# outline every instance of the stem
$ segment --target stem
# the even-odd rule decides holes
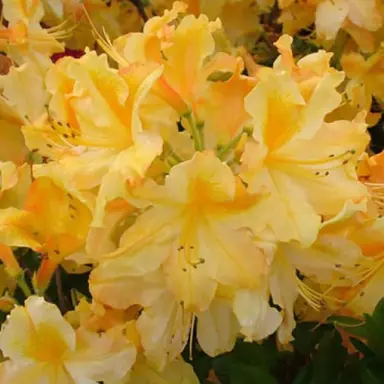
[[[27,283],[25,279],[25,277],[22,273],[17,279],[17,283],[19,287],[22,291],[26,298],[27,298],[32,295],[32,292]]]
[[[203,144],[201,138],[200,133],[197,127],[194,123],[192,118],[191,113],[187,113],[189,114],[185,114],[184,116],[187,121],[189,125],[191,134],[193,138],[195,145],[195,149],[198,151],[202,151],[203,149]]]
[[[147,22],[149,18],[148,17],[145,11],[143,4],[142,5],[141,0],[130,0],[131,3],[135,6],[144,22]]]
[[[340,60],[345,46],[347,42],[349,37],[348,33],[341,29],[338,33],[334,44],[332,48],[332,50],[334,54],[332,59],[332,63],[335,68],[339,70],[341,69]]]
[[[203,149],[205,148],[205,144],[204,129],[204,124],[203,122],[195,124],[198,131],[201,142],[202,147]]]
[[[62,284],[60,267],[58,267],[55,272],[55,275],[57,290],[59,302],[59,306],[62,313],[63,315],[66,311],[66,305],[64,296],[63,292],[63,288]]]
[[[168,157],[168,163],[172,166],[176,165],[184,161],[180,156],[175,153],[171,153]]]
[[[238,144],[239,143],[244,132],[245,131],[241,131],[238,135],[231,140],[226,146],[219,149],[217,153],[218,157],[222,160],[224,160],[229,151],[235,148]]]

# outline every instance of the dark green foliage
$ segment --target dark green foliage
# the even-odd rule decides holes
[[[377,306],[372,315],[366,315],[364,320],[341,316],[331,316],[325,324],[305,322],[298,324],[294,332],[295,339],[292,343],[292,350],[279,350],[274,335],[262,343],[248,343],[242,340],[238,341],[233,351],[214,358],[205,355],[197,345],[193,353],[192,363],[201,383],[208,383],[207,378],[212,370],[221,384],[248,384],[253,383],[270,384],[384,384],[384,298]],[[356,349],[348,351],[339,331],[348,331],[350,344]]]

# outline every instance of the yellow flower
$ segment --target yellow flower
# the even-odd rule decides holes
[[[102,1],[104,0],[87,0],[83,1],[75,0],[60,0],[62,8],[62,14],[61,19],[69,20],[70,24],[75,26],[71,38],[66,41],[66,45],[72,49],[83,50],[87,47],[93,47],[95,44],[95,37],[89,24],[89,17],[96,30],[101,33],[104,30],[113,39],[126,33],[140,31],[142,27],[143,21],[135,6],[131,2],[127,1],[122,2],[118,0]]]
[[[254,290],[244,289],[236,290],[223,286],[218,289],[216,297],[205,311],[192,313],[186,309],[183,302],[177,301],[167,288],[163,278],[153,276],[141,285],[141,293],[135,297],[143,303],[143,309],[137,321],[137,329],[140,335],[144,355],[160,369],[176,358],[192,338],[195,328],[198,342],[203,351],[210,356],[215,356],[232,350],[239,335],[243,335],[247,341],[258,341],[267,337],[276,331],[281,322],[282,318],[276,309],[269,307],[267,290],[263,292],[263,288]]]
[[[384,224],[383,217],[377,219],[359,227],[350,234],[350,239],[356,243],[360,247],[361,251],[366,258],[366,262],[370,263],[359,283],[361,284],[356,284],[348,289],[344,289],[339,292],[340,298],[344,300],[346,304],[340,308],[341,311],[345,310],[354,315],[361,316],[365,313],[372,313],[374,309],[382,297],[379,288],[384,277],[383,239]],[[338,311],[338,307],[334,305],[333,308]]]
[[[241,60],[239,59],[237,67],[234,72],[227,81],[220,81],[212,82],[207,87],[206,92],[199,102],[198,116],[200,121],[204,123],[204,128],[205,144],[207,148],[214,148],[218,145],[222,146],[221,153],[225,152],[225,146],[233,140],[238,134],[242,132],[242,128],[249,122],[250,116],[246,111],[244,107],[244,97],[250,92],[257,82],[257,80],[241,74],[244,68]]]
[[[186,363],[181,357],[179,357],[169,364],[160,372],[155,369],[143,359],[139,358],[133,367],[131,372],[125,380],[123,380],[122,384],[193,384],[198,384],[199,380],[196,375],[191,365]]]
[[[378,215],[382,215],[384,211],[384,162],[383,164],[384,156],[384,152],[379,153],[379,154],[369,157],[367,153],[364,153],[359,160],[357,170],[360,181],[366,185],[370,194],[370,200],[373,204],[374,214]]]
[[[333,288],[341,286],[349,286],[357,283],[363,274],[363,269],[367,267],[360,248],[354,241],[355,232],[369,219],[363,216],[358,220],[359,210],[365,210],[366,201],[358,204],[347,203],[341,212],[334,218],[323,223],[316,241],[307,249],[296,242],[284,243],[277,243],[277,248],[272,260],[269,284],[273,302],[282,308],[284,320],[278,331],[279,342],[286,344],[293,339],[292,332],[296,325],[294,313],[295,302],[300,297],[304,299],[309,306],[319,313],[319,316],[324,315],[324,310],[327,302],[337,305],[344,303],[332,294]],[[318,291],[312,287],[313,283],[323,286],[325,292]],[[298,277],[297,270],[305,279]]]
[[[115,327],[120,326],[125,329],[125,337],[130,341],[135,344],[138,352],[137,358],[131,370],[121,382],[121,384],[142,383],[154,384],[157,383],[162,384],[166,379],[166,383],[175,384],[191,384],[198,383],[196,376],[191,366],[187,364],[179,357],[165,366],[161,371],[156,370],[153,366],[144,356],[140,338],[137,328],[137,320],[141,314],[142,308],[138,305],[130,307],[125,310],[108,307],[94,301],[90,303],[83,298],[76,307],[74,311],[68,312],[65,317],[69,321],[76,327],[84,327],[93,332],[104,332]],[[165,357],[165,351],[161,354]]]
[[[201,311],[208,307],[214,296],[218,283],[238,288],[254,288],[259,286],[263,276],[265,266],[263,256],[243,228],[257,225],[260,221],[253,208],[257,206],[260,198],[244,194],[242,185],[233,175],[229,167],[222,163],[210,152],[195,154],[192,160],[180,164],[172,168],[164,186],[155,185],[151,183],[141,189],[136,189],[137,197],[150,201],[153,206],[137,218],[136,222],[123,234],[119,250],[100,259],[101,265],[95,270],[90,282],[92,291],[96,299],[100,293],[105,302],[115,306],[117,301],[124,302],[124,297],[107,297],[103,293],[103,280],[109,281],[112,275],[117,283],[129,276],[141,276],[157,269],[162,265],[169,287],[179,301],[183,301],[185,308],[192,311]],[[151,262],[147,261],[150,254]]]
[[[218,0],[214,1],[198,0],[187,0],[183,2],[188,5],[187,12],[196,15],[202,14],[207,15],[210,20],[214,20],[220,18],[223,23],[224,29],[233,44],[238,45],[246,43],[251,38],[256,39],[260,32],[260,15],[264,12],[269,12],[274,3],[274,0],[259,0],[255,1],[249,0]],[[167,9],[171,9],[172,5],[177,2],[173,0],[152,0],[151,5],[156,14],[162,14]]]
[[[34,228],[33,217],[22,209],[27,193],[31,183],[31,170],[28,164],[18,167],[11,162],[0,163],[0,257],[1,261],[4,263],[6,272],[13,278],[19,278],[22,274],[22,270],[17,260],[14,255],[11,247],[37,247],[39,244],[33,232]]]
[[[362,120],[362,116],[358,116],[355,121],[337,121],[330,123],[324,123],[325,116],[340,104],[341,97],[335,88],[343,81],[343,74],[334,70],[321,71],[316,75],[316,70],[302,71],[302,74],[309,73],[314,81],[304,80],[286,67],[283,54],[275,64],[274,70],[262,72],[260,81],[245,99],[246,110],[253,118],[253,137],[246,145],[242,160],[241,177],[247,182],[250,192],[257,192],[265,188],[270,194],[270,198],[261,202],[264,210],[271,212],[271,216],[268,222],[280,241],[298,240],[304,245],[308,246],[315,240],[319,229],[322,215],[330,216],[335,215],[341,210],[346,200],[350,199],[358,201],[367,194],[366,189],[357,180],[355,169],[356,160],[369,141],[366,131],[366,125]],[[309,57],[305,57],[303,63],[314,61]],[[317,57],[324,61],[320,53]]]
[[[91,219],[91,214],[87,207],[83,205],[80,201],[59,187],[51,180],[51,179],[42,177],[35,180],[32,184],[26,197],[24,204],[24,211],[33,215],[34,235],[40,245],[35,249],[43,255],[43,259],[35,278],[35,282],[36,288],[43,292],[48,285],[52,275],[60,263],[64,261],[66,257],[84,247]]]
[[[45,113],[45,105],[48,99],[48,95],[45,88],[43,75],[44,77],[45,72],[40,72],[34,64],[24,64],[19,67],[12,66],[7,74],[0,77],[0,86],[1,90],[0,103],[0,139],[2,143],[6,142],[8,145],[2,145],[0,151],[0,161],[13,161],[16,165],[20,166],[26,161],[28,152],[23,135],[21,131],[21,126],[25,124],[38,122]]]
[[[187,144],[179,145],[181,136],[184,144],[187,140],[186,133],[190,133],[195,143],[195,148],[200,149],[211,146],[224,137],[236,134],[240,131],[247,115],[244,111],[242,102],[237,102],[237,97],[230,93],[234,88],[239,100],[249,91],[254,80],[240,75],[243,68],[242,60],[222,52],[217,52],[218,47],[215,41],[215,33],[222,27],[219,20],[212,22],[204,15],[199,16],[189,15],[181,17],[186,7],[181,3],[175,2],[172,9],[164,13],[163,17],[154,17],[147,22],[142,33],[135,33],[120,37],[114,43],[113,47],[108,47],[107,43],[103,44],[112,57],[117,61],[122,69],[134,65],[143,65],[164,66],[164,71],[152,88],[152,94],[162,100],[177,113],[176,118],[182,118],[182,123],[187,132],[178,133],[175,124],[170,121],[170,126],[162,131],[163,138],[173,149],[186,148]],[[235,108],[239,118],[231,124],[223,128],[224,135],[218,134],[217,124],[218,110]],[[204,138],[205,132],[208,137],[206,146]],[[219,136],[213,144],[212,141],[215,135]],[[192,157],[190,151],[186,157]],[[230,131],[228,135],[224,131]]]
[[[353,106],[360,109],[370,110],[373,96],[377,99],[376,100],[384,105],[384,46],[376,52],[367,59],[365,59],[361,54],[353,52],[345,55],[341,58],[341,65],[347,76],[350,80],[347,86],[346,91],[350,99]]]
[[[123,378],[131,367],[136,357],[136,350],[130,343],[126,342],[117,329],[99,335],[83,329],[74,330],[68,322],[63,318],[55,305],[46,302],[40,297],[32,296],[26,300],[24,307],[18,306],[12,310],[0,333],[0,347],[6,357],[10,359],[3,368],[9,376],[9,382],[20,384],[27,382],[36,384],[44,382],[51,383],[63,383],[73,384],[96,383],[103,380],[119,380]]]
[[[26,62],[31,62],[35,63],[42,68],[46,68],[50,63],[50,57],[53,53],[63,51],[63,45],[58,42],[57,39],[65,39],[70,33],[64,29],[64,24],[46,29],[41,28],[40,22],[44,14],[43,4],[38,0],[29,1],[21,0],[5,0],[3,3],[3,15],[8,23],[7,27],[0,28],[0,43],[2,50],[6,51],[9,57],[18,64],[20,65]]]
[[[35,249],[40,245],[33,234],[33,215],[27,212],[11,207],[0,210],[0,243],[13,247],[26,247]]]
[[[335,39],[337,33],[347,19],[357,26],[369,31],[375,31],[379,29],[383,22],[378,6],[379,2],[375,0],[325,0],[319,2],[316,11],[316,31],[318,36],[327,40]]]
[[[142,33],[135,33],[121,37],[115,42],[115,46],[120,48],[123,58],[129,63],[142,63],[153,62],[164,66],[164,72],[157,85],[160,93],[181,115],[185,113],[196,109],[197,99],[202,89],[207,83],[207,77],[216,70],[227,70],[236,67],[236,59],[228,55],[221,55],[216,61],[213,57],[205,63],[206,59],[214,53],[215,47],[213,32],[221,27],[219,20],[211,23],[205,15],[200,15],[198,18],[192,15],[188,15],[182,18],[176,26],[170,25],[184,9],[181,3],[176,2],[173,9],[165,13],[163,17],[154,17],[147,22]]]
[[[140,107],[152,85],[161,74],[161,67],[150,73],[134,72],[121,76],[109,66],[105,55],[97,56],[95,52],[89,52],[80,59],[64,58],[51,68],[47,76],[47,86],[53,96],[49,105],[49,121],[40,125],[25,126],[23,130],[28,147],[37,149],[44,159],[55,162],[33,167],[35,176],[46,175],[55,179],[83,200],[82,193],[98,188],[93,225],[103,226],[104,209],[108,202],[120,197],[126,197],[129,186],[133,186],[144,178],[146,172],[153,160],[162,150],[162,140],[157,134],[143,131],[139,113]]]
[[[379,0],[300,0],[296,1],[290,0],[279,0],[279,6],[281,10],[279,21],[283,23],[283,32],[294,35],[301,30],[315,23],[316,38],[324,44],[327,44],[335,39],[340,29],[348,33],[363,52],[372,52],[380,41],[380,37],[375,36],[376,31],[379,31],[384,22],[381,9]]]
[[[278,3],[281,12],[280,16],[278,20],[283,24],[283,33],[286,33],[290,35],[296,35],[298,31],[311,25],[315,20],[316,7],[320,0],[308,0],[310,1],[302,0],[298,1],[290,0],[279,0]]]
[[[334,314],[357,317],[364,319],[364,313],[371,314],[382,297],[379,287],[384,276],[383,239],[384,222],[382,217],[374,219],[358,215],[351,217],[343,222],[331,222],[327,231],[331,231],[337,236],[343,238],[345,242],[353,246],[363,257],[359,259],[358,264],[355,264],[355,270],[350,276],[355,276],[353,283],[334,284],[329,290],[329,286],[319,286],[324,291],[325,289],[328,295],[323,295],[328,310],[326,316]],[[319,317],[324,320],[324,313],[314,314],[306,312],[305,317],[310,316],[318,321]]]
[[[11,207],[19,209],[23,207],[26,196],[32,182],[31,177],[31,168],[28,164],[24,164],[18,167],[13,162],[0,162],[0,209],[8,208]]]

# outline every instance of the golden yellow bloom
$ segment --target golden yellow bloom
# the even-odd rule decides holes
[[[327,40],[335,38],[338,31],[347,19],[357,26],[369,31],[376,31],[382,26],[383,21],[378,9],[379,2],[375,0],[324,0],[319,2],[316,11],[316,31],[319,37],[327,39]]]
[[[33,215],[34,230],[33,234],[40,244],[35,249],[42,254],[43,258],[41,265],[37,273],[35,282],[36,288],[43,292],[48,285],[52,275],[60,263],[68,256],[84,247],[91,219],[91,214],[87,207],[74,197],[64,190],[58,187],[50,178],[42,177],[35,180],[30,188],[24,204],[24,211]]]
[[[325,317],[334,314],[357,317],[364,319],[364,313],[371,314],[382,297],[379,288],[382,282],[384,269],[383,248],[383,236],[384,222],[382,217],[372,219],[372,218],[358,214],[337,222],[330,222],[327,232],[339,237],[352,249],[351,246],[362,256],[354,267],[354,271],[348,276],[354,276],[353,283],[345,283],[344,279],[331,287],[327,286],[320,286],[321,291],[326,291],[326,295],[322,294],[324,301],[326,312],[312,313],[308,310],[303,313],[306,319],[324,320]],[[337,268],[345,267],[338,264]]]
[[[283,54],[275,63],[273,71],[264,71],[258,84],[245,99],[246,110],[253,118],[253,138],[247,143],[242,160],[241,177],[247,182],[250,192],[260,191],[264,188],[270,193],[270,197],[261,203],[264,210],[271,212],[271,217],[268,222],[280,241],[297,240],[307,246],[315,240],[320,226],[321,215],[330,216],[337,214],[348,199],[358,201],[367,194],[365,187],[357,181],[355,166],[359,154],[363,152],[369,140],[366,132],[366,125],[360,116],[354,121],[338,121],[331,123],[324,123],[325,116],[340,104],[341,97],[335,88],[343,81],[343,74],[334,70],[321,70],[318,74],[311,54],[303,59],[303,64],[312,63],[307,70],[300,71],[298,75],[283,63],[286,59]],[[311,76],[303,81],[300,75],[307,73]],[[324,65],[324,59],[321,53],[316,56]],[[301,60],[297,65],[301,68]]]
[[[259,250],[252,242],[247,233],[240,229],[261,222],[257,215],[252,213],[252,208],[256,206],[259,199],[242,193],[242,186],[233,175],[229,167],[219,161],[212,153],[196,153],[192,160],[187,161],[172,168],[164,186],[155,185],[151,183],[141,189],[136,190],[137,196],[151,202],[153,207],[141,215],[122,237],[120,249],[102,258],[100,267],[95,270],[91,283],[92,292],[97,299],[100,294],[103,301],[113,306],[125,306],[123,297],[110,296],[107,292],[103,292],[103,280],[109,281],[111,275],[118,282],[125,278],[130,285],[129,276],[140,276],[158,269],[161,265],[167,277],[168,285],[179,301],[183,301],[185,308],[192,311],[200,311],[206,309],[214,296],[218,283],[238,288],[257,288],[264,274],[264,260]],[[151,255],[151,263],[148,259],[147,255]]]
[[[250,118],[244,107],[243,100],[258,80],[242,75],[244,67],[242,59],[234,57],[224,52],[218,52],[220,46],[215,41],[215,34],[221,27],[220,21],[210,22],[206,16],[184,15],[186,4],[175,2],[172,9],[165,12],[162,17],[154,17],[146,23],[143,33],[130,34],[117,39],[112,47],[107,41],[100,41],[110,56],[118,62],[123,73],[131,66],[163,66],[163,73],[153,86],[150,96],[154,100],[161,100],[165,105],[156,112],[163,120],[170,122],[158,129],[176,162],[191,158],[195,149],[201,150],[205,148],[216,149],[220,158],[229,158],[232,151],[240,140]],[[151,102],[147,108],[144,103],[142,115],[143,123],[150,127],[154,119],[149,119]],[[175,122],[179,119],[186,131],[178,132]],[[229,116],[222,116],[225,112]],[[173,109],[173,115],[169,109]],[[152,110],[152,115],[156,113]]]
[[[316,27],[316,38],[322,42],[333,41],[336,37],[341,28],[348,33],[363,52],[372,52],[380,42],[380,38],[377,38],[374,33],[380,29],[383,24],[383,18],[379,0],[300,0],[296,1],[292,0],[279,0],[279,7],[283,10],[279,19],[283,24],[283,32],[293,35],[300,30],[309,26],[314,22]]]
[[[117,381],[124,377],[134,362],[136,355],[135,348],[122,337],[121,331],[115,329],[99,335],[80,328],[76,332],[71,326],[61,315],[57,307],[44,301],[41,297],[32,296],[25,301],[25,307],[18,306],[12,310],[0,334],[0,346],[4,355],[10,359],[3,368],[9,381],[16,384],[21,384],[27,381],[34,384],[45,382],[50,383],[76,384],[93,383],[104,380]]]
[[[278,3],[281,13],[279,18],[279,22],[283,23],[283,32],[293,36],[300,30],[309,26],[315,21],[316,7],[320,0],[308,0],[310,1],[302,0],[298,1],[290,0],[279,0]]]
[[[346,89],[347,94],[351,100],[352,106],[370,111],[373,96],[384,106],[384,46],[376,52],[367,59],[365,59],[360,53],[350,53],[343,56],[341,60],[342,67],[346,74],[350,79]]]
[[[333,289],[342,286],[347,287],[359,282],[364,273],[364,268],[368,268],[367,264],[359,245],[355,243],[354,236],[370,219],[357,211],[364,210],[367,202],[366,201],[359,204],[347,203],[342,211],[334,218],[323,223],[316,241],[309,248],[303,248],[298,242],[280,243],[276,245],[277,249],[273,257],[269,279],[270,289],[273,301],[283,309],[284,320],[278,331],[278,335],[280,343],[287,343],[293,339],[292,332],[295,326],[294,306],[296,301],[299,297],[303,298],[310,307],[317,311],[320,318],[323,314],[328,302],[335,306],[343,305],[343,301],[333,295]],[[315,283],[324,287],[325,292],[318,291],[312,287]],[[306,278],[298,278],[297,271]]]
[[[96,52],[89,52],[80,59],[64,58],[51,68],[47,76],[47,86],[53,96],[49,105],[49,122],[26,126],[23,130],[29,148],[36,148],[46,161],[55,162],[34,166],[34,173],[37,177],[46,175],[55,179],[83,201],[87,200],[83,192],[87,192],[90,199],[87,203],[92,207],[92,198],[88,192],[98,187],[93,226],[103,226],[104,207],[110,201],[127,195],[129,186],[133,186],[144,178],[146,171],[154,159],[162,150],[162,140],[157,134],[143,131],[139,111],[141,105],[152,85],[161,74],[161,67],[152,72],[132,71],[122,76],[109,66],[105,55],[97,56]]]
[[[0,102],[0,141],[8,145],[1,145],[0,152],[0,161],[12,161],[19,166],[23,164],[26,160],[28,152],[21,130],[21,126],[28,123],[36,123],[45,113],[45,105],[48,99],[48,95],[45,90],[44,80],[43,76],[45,72],[41,72],[32,64],[25,64],[18,67],[12,66],[7,74],[0,76],[0,87],[1,91]]]
[[[276,310],[270,308],[268,302],[268,291],[264,291],[266,267],[264,256],[257,245],[252,241],[248,228],[263,227],[264,222],[257,208],[260,197],[248,195],[243,185],[232,173],[230,168],[209,152],[198,153],[190,160],[173,167],[162,186],[150,182],[134,191],[134,197],[151,203],[122,236],[119,249],[109,254],[98,256],[99,264],[90,275],[90,287],[93,297],[98,301],[118,309],[124,309],[136,304],[144,307],[137,324],[145,356],[161,368],[176,357],[187,343],[191,329],[198,318],[197,334],[202,348],[212,356],[232,349],[238,333],[242,333],[250,340],[259,340],[274,332],[282,320]],[[231,292],[224,295],[218,292]]]
[[[187,0],[183,2],[188,5],[187,12],[196,15],[202,14],[207,15],[210,20],[214,20],[218,18],[223,22],[224,29],[233,44],[238,45],[242,45],[252,38],[256,40],[261,31],[260,24],[260,15],[271,10],[275,0],[259,0],[255,1],[249,0],[218,0],[214,1],[200,0]],[[172,0],[152,0],[151,5],[156,14],[162,14],[167,9],[171,9],[176,1]]]
[[[52,28],[44,29],[41,27],[40,22],[44,14],[43,3],[39,0],[32,0],[28,1],[22,0],[5,0],[3,3],[3,15],[8,23],[7,27],[0,28],[0,45],[10,58],[19,65],[29,61],[35,63],[42,68],[46,68],[50,62],[50,57],[53,53],[63,51],[63,45],[58,42],[57,39],[63,39],[68,36],[69,32],[64,29],[64,24]]]
[[[128,376],[122,382],[122,384],[158,384],[162,383],[173,384],[198,384],[199,380],[196,375],[191,365],[187,363],[180,357],[170,363],[160,372],[155,369],[143,359],[139,357]]]
[[[38,246],[37,240],[33,233],[33,217],[21,209],[24,203],[25,197],[31,183],[30,167],[26,164],[17,168],[13,162],[0,163],[0,260],[5,264],[5,269],[9,276],[16,278],[22,276],[22,271],[17,260],[14,255],[11,247],[20,246],[34,247]]]
[[[142,308],[137,305],[132,306],[125,310],[108,307],[94,301],[90,303],[83,298],[73,311],[66,314],[66,318],[76,327],[83,327],[93,332],[104,332],[119,326],[124,330],[124,336],[131,342],[135,344],[138,352],[137,358],[131,370],[122,381],[122,384],[135,383],[162,383],[165,379],[167,383],[176,384],[181,384],[196,383],[196,377],[190,365],[187,364],[179,357],[169,363],[159,371],[145,358],[140,336],[138,331],[137,320],[140,316],[142,312]],[[161,358],[166,360],[166,351],[163,351]],[[152,330],[145,338],[149,339],[154,332]],[[155,331],[161,331],[161,327],[156,324]],[[158,334],[155,336],[157,341],[162,336]],[[155,317],[156,312],[159,307],[155,305]]]
[[[31,168],[28,164],[24,164],[18,167],[13,162],[0,162],[0,209],[12,207],[18,209],[22,209],[27,194],[32,183],[31,176]]]
[[[228,55],[221,55],[205,63],[205,59],[214,53],[215,47],[213,32],[221,27],[220,21],[210,22],[205,15],[201,15],[197,18],[192,15],[185,16],[176,27],[171,24],[185,8],[182,3],[176,2],[172,10],[165,13],[163,17],[154,17],[147,22],[142,33],[134,33],[120,38],[115,42],[127,63],[156,63],[164,66],[164,72],[157,85],[160,93],[181,115],[189,111],[195,111],[199,95],[207,83],[207,77],[216,70],[230,70],[236,67],[236,59]]]
[[[334,305],[330,308],[357,316],[363,316],[364,313],[372,313],[374,309],[382,297],[379,286],[380,287],[384,277],[383,239],[384,223],[383,217],[367,223],[363,226],[357,227],[354,231],[350,233],[349,238],[360,248],[362,253],[365,257],[366,261],[369,265],[359,282],[361,284],[356,284],[348,289],[339,290],[335,295],[344,300],[346,304],[342,306],[338,307]]]
[[[69,20],[71,25],[75,26],[71,38],[66,41],[66,45],[72,49],[83,50],[87,47],[95,47],[95,37],[90,26],[89,19],[98,32],[102,33],[104,29],[108,35],[113,39],[127,33],[140,31],[143,25],[143,21],[135,6],[129,1],[111,0],[107,1],[99,0],[86,0],[82,1],[76,0],[60,0],[62,9],[62,15],[60,19]]]
[[[359,160],[357,169],[358,175],[360,179],[367,187],[370,193],[370,199],[374,206],[374,210],[377,215],[382,215],[384,211],[384,152],[379,153],[379,154],[369,157],[368,154],[364,153]]]

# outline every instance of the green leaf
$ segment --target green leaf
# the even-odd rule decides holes
[[[312,380],[312,374],[313,368],[311,364],[308,364],[301,369],[296,377],[293,382],[293,384],[310,384]]]
[[[370,358],[375,356],[375,355],[373,351],[363,342],[360,340],[353,337],[350,337],[350,341],[357,350],[365,356],[363,357]]]
[[[384,360],[384,297],[377,305],[372,315],[365,314],[367,334],[368,341],[368,345],[377,355],[381,360]]]
[[[238,340],[234,349],[233,353],[239,361],[248,364],[262,367],[267,370],[269,370],[275,366],[277,362],[278,352],[276,346],[276,342],[274,338],[270,338],[272,339],[267,340],[262,344],[246,342],[242,340]]]
[[[205,381],[209,374],[209,372],[212,367],[213,358],[212,358],[208,356],[205,356],[200,358],[190,361],[199,380],[202,384]]]
[[[362,362],[358,353],[354,353],[356,354],[349,355],[347,361],[346,365],[344,369],[338,382],[338,384],[362,384],[361,375],[361,371],[363,366]]]
[[[348,354],[347,350],[342,346],[342,339],[338,331],[334,329],[333,331],[327,331],[319,343],[317,352],[314,357],[313,362],[314,368],[313,383],[320,384],[328,383],[326,384],[337,383],[337,379],[343,367]]]
[[[231,370],[232,372],[233,367],[238,362],[232,353],[228,353],[223,355],[219,356],[213,360],[212,367],[221,384],[230,384]]]
[[[298,324],[296,328],[293,332],[294,340],[292,343],[293,347],[299,352],[304,355],[307,356],[313,351],[320,340],[323,336],[325,331],[334,329],[329,325],[320,325],[316,323],[312,322],[303,322]]]
[[[382,363],[378,362],[372,361],[374,362],[367,362],[361,371],[361,375],[362,383],[365,384],[380,384],[384,383],[384,367],[380,364]]]
[[[255,366],[247,365],[243,363],[238,363],[233,365],[231,369],[230,378],[230,384],[247,384],[252,383],[273,384],[277,384],[276,379],[271,376],[268,372],[264,370],[260,367]]]

